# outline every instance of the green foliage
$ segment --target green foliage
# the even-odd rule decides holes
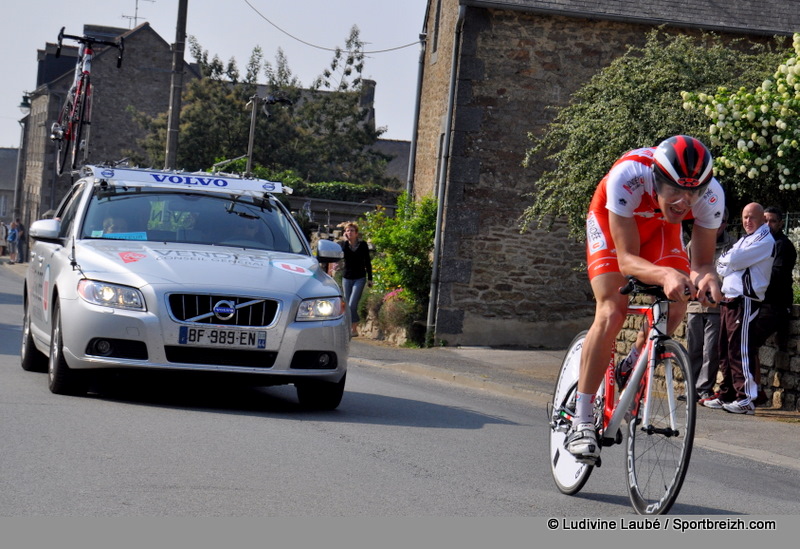
[[[573,95],[570,104],[558,110],[554,120],[543,136],[529,134],[533,146],[527,151],[524,165],[540,174],[536,184],[538,190],[530,195],[534,199],[521,218],[522,231],[532,225],[549,228],[556,218],[566,217],[572,236],[583,239],[585,214],[596,186],[617,158],[627,151],[637,147],[655,145],[665,138],[677,134],[690,134],[708,143],[708,125],[702,112],[683,109],[682,91],[709,92],[724,83],[737,86],[760,81],[771,72],[778,54],[767,48],[746,47],[738,42],[725,46],[718,37],[706,34],[694,39],[685,35],[670,36],[658,29],[648,34],[644,47],[630,47],[626,53],[596,75]]]
[[[384,209],[379,209],[366,215],[366,220],[362,225],[362,232],[368,236],[376,251],[373,258],[373,273],[374,291],[384,294],[402,287],[405,300],[416,305],[427,306],[432,272],[432,255],[436,218],[436,200],[431,197],[424,197],[417,203],[405,192],[398,198],[397,208],[394,217],[389,217]]]
[[[384,188],[378,185],[372,184],[359,184],[343,182],[324,182],[314,183],[298,182],[297,186],[293,188],[296,195],[312,198],[347,201],[354,202],[360,202],[368,198],[385,195],[386,192]]]
[[[252,160],[272,172],[294,171],[302,180],[312,182],[335,181],[388,185],[392,182],[385,174],[385,166],[391,158],[371,149],[385,129],[375,128],[373,117],[367,106],[362,105],[364,94],[372,92],[362,86],[361,72],[364,67],[363,45],[357,27],[352,28],[344,50],[338,49],[329,69],[315,80],[311,89],[304,90],[292,74],[282,50],[278,50],[275,64],[264,62],[260,48],[253,49],[243,80],[233,59],[226,64],[202,49],[194,38],[190,38],[190,51],[200,67],[201,78],[188,81],[183,92],[176,167],[191,171],[199,170],[211,165],[218,159],[236,158],[247,153],[254,104],[256,109]],[[131,155],[134,162],[143,165],[159,166],[164,164],[168,116],[164,113],[155,117],[136,114],[135,118],[149,134],[141,144],[147,157],[141,158]],[[267,106],[257,95],[257,76],[262,69],[267,78],[266,93],[260,92],[261,99],[269,95],[289,99],[293,104]]]
[[[715,153],[715,174],[735,189],[739,196],[766,204],[779,204],[785,209],[796,209],[800,204],[800,156],[800,68],[800,33],[795,33],[793,43],[793,50],[773,66],[775,72],[753,89],[743,86],[734,91],[727,87],[719,87],[714,94],[683,92],[684,107],[687,111],[703,113],[709,122],[710,143]]]

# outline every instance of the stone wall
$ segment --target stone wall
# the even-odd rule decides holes
[[[759,354],[761,381],[761,387],[767,395],[769,402],[766,406],[783,410],[800,411],[800,305],[793,305],[790,336],[786,351],[779,350],[774,335],[769,338],[764,346],[760,347]],[[622,331],[618,337],[616,349],[619,356],[627,355],[641,325],[641,317],[629,316]],[[676,331],[674,338],[686,346],[685,324],[681,324]]]

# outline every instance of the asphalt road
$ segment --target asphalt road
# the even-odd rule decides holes
[[[555,488],[547,466],[547,427],[542,404],[368,363],[365,344],[356,343],[346,393],[339,411],[327,413],[306,412],[298,406],[293,388],[246,389],[151,378],[84,398],[57,396],[48,392],[45,375],[22,371],[17,358],[21,319],[20,279],[0,271],[0,441],[0,517],[452,517],[619,517],[631,514],[624,478],[624,453],[621,446],[604,449],[604,466],[596,469],[583,491],[575,497],[563,496]],[[707,517],[734,515],[800,515],[800,471],[700,447],[695,450],[685,486],[673,510],[674,514]]]

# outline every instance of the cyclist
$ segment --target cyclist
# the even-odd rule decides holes
[[[633,275],[644,283],[662,286],[667,297],[676,302],[669,309],[668,330],[672,333],[684,316],[688,300],[694,296],[704,304],[719,303],[722,297],[714,263],[717,229],[722,222],[725,200],[722,187],[712,174],[713,160],[707,149],[698,139],[678,134],[665,140],[656,147],[641,148],[630,151],[617,160],[598,186],[592,199],[587,217],[587,260],[589,277],[596,303],[595,316],[582,349],[575,417],[572,430],[566,439],[566,448],[579,461],[594,464],[600,453],[593,413],[595,395],[601,383],[617,337],[626,317],[628,297],[620,294],[626,275]],[[640,333],[628,358],[618,368],[618,383],[624,381],[644,344],[644,334]],[[694,218],[692,234],[692,257],[690,262],[682,240],[682,220]]]

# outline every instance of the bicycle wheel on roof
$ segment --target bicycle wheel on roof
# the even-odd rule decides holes
[[[72,126],[71,122],[73,101],[71,94],[65,102],[59,114],[57,121],[52,125],[51,132],[51,139],[55,141],[57,149],[56,160],[56,167],[58,175],[62,174],[66,164],[66,160],[70,150],[70,140],[72,133]]]
[[[81,153],[85,154],[87,147],[83,141],[86,136],[85,126],[88,125],[90,119],[91,99],[91,84],[88,76],[84,76],[72,126],[72,142],[70,167],[73,171],[81,164],[84,159]]]

